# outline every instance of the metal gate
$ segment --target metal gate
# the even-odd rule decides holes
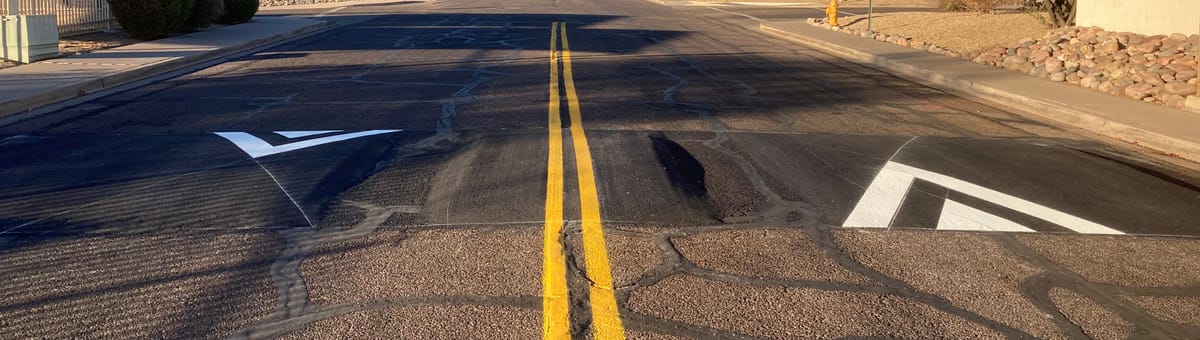
[[[117,25],[106,0],[0,0],[0,15],[33,15],[56,14],[58,28],[60,36],[95,32],[113,28]]]

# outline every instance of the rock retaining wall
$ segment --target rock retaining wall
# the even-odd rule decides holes
[[[350,1],[352,0],[261,0],[261,7],[287,6],[290,5],[316,4],[321,3],[334,3],[339,2]]]
[[[1125,32],[1110,32],[1094,27],[1069,27],[1052,31],[1039,38],[1028,38],[1002,47],[981,51],[951,51],[930,42],[920,41],[901,36],[831,26],[819,19],[808,19],[810,24],[881,41],[901,45],[1023,73],[1057,82],[1064,82],[1107,93],[1176,108],[1184,107],[1188,95],[1197,95],[1197,50],[1200,45],[1200,35],[1189,35],[1178,34],[1149,36]]]

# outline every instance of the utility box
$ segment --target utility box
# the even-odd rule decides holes
[[[57,57],[59,53],[58,44],[59,40],[56,16],[53,13],[49,15],[12,15],[0,16],[0,38],[2,42],[0,46],[0,58],[23,63],[29,63],[41,60]]]

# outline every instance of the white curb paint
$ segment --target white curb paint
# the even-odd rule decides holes
[[[216,134],[230,141],[255,159],[276,154],[288,152],[320,145],[362,137],[396,132],[402,130],[368,130],[300,141],[276,146],[246,132],[216,132]],[[276,133],[287,137],[289,133],[294,136],[309,136],[337,131],[332,131],[284,131]]]
[[[1072,215],[952,177],[894,162],[889,161],[873,181],[844,223],[842,227],[857,228],[888,228],[895,217],[914,179],[921,179],[967,195],[993,203],[1055,224],[1083,234],[1099,234],[1124,235],[1120,231]],[[991,215],[983,212],[974,213],[952,207],[950,212],[961,216],[946,217],[947,211],[943,210],[942,220],[949,218],[951,222],[959,222],[961,218],[974,218],[976,222],[994,223],[998,221],[981,215]],[[1002,221],[1001,224],[986,226],[990,228],[1001,228],[1005,226]]]
[[[347,6],[343,7],[340,7],[323,12],[315,16],[315,18],[321,18],[332,14],[345,9],[349,7]]]

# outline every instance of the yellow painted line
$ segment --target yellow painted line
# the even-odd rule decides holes
[[[559,68],[557,44],[558,23],[554,23],[551,30],[550,51],[550,74],[548,114],[549,148],[548,157],[544,236],[544,254],[542,276],[542,312],[543,317],[542,324],[543,339],[570,339],[569,307],[568,288],[566,280],[566,261],[562,242],[564,177],[562,127],[560,119],[561,105],[558,67]]]
[[[593,337],[599,340],[626,339],[615,298],[611,269],[601,222],[600,208],[593,170],[592,159],[583,127],[579,102],[574,83],[569,44],[566,29],[566,24],[562,22],[561,27],[563,75],[571,123],[571,136],[576,158],[576,166],[579,185],[582,225],[582,238],[584,249],[586,272],[592,283],[589,292],[593,323]]]

